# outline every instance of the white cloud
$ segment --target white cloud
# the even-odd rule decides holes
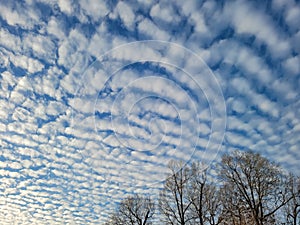
[[[300,60],[299,56],[293,56],[295,57],[291,57],[287,59],[287,60],[283,62],[283,66],[285,67],[286,71],[287,71],[293,75],[298,75],[300,72]]]
[[[94,113],[94,104],[93,99],[91,99],[85,98],[81,96],[82,97],[71,99],[69,103],[75,110],[84,113]]]
[[[0,32],[1,57],[0,64],[0,134],[1,155],[0,164],[2,178],[0,187],[7,191],[0,196],[5,215],[0,212],[0,224],[48,224],[50,220],[54,224],[96,224],[105,220],[110,211],[129,192],[145,193],[151,189],[151,196],[156,194],[166,174],[168,159],[189,159],[194,152],[193,158],[210,162],[219,149],[247,148],[261,152],[281,162],[288,161],[288,168],[297,170],[297,150],[300,128],[298,92],[299,72],[298,41],[300,34],[297,29],[299,8],[293,1],[272,1],[272,12],[286,23],[287,33],[262,9],[256,9],[254,3],[239,1],[222,4],[211,1],[200,3],[196,1],[170,3],[143,1],[133,4],[122,1],[111,3],[99,1],[42,1],[38,4],[30,0],[18,3],[9,3],[0,7],[1,16],[4,22]],[[173,41],[191,49],[186,51],[178,45],[155,41],[126,43],[147,38]],[[224,114],[228,116],[225,144],[220,144],[225,126]],[[26,75],[18,74],[12,64],[25,70]],[[124,33],[114,27],[125,26],[129,31]],[[266,55],[260,48],[266,45]],[[197,58],[194,53],[202,57],[203,61]],[[175,27],[184,22],[184,27]],[[212,66],[212,72],[205,63]],[[42,12],[41,5],[47,9]]]
[[[242,96],[246,97],[249,102],[254,106],[256,107],[263,112],[268,114],[273,117],[278,118],[279,115],[280,117],[279,110],[276,105],[276,103],[270,100],[265,96],[262,94],[256,93],[254,89],[252,88],[247,80],[243,78],[234,78],[231,82],[233,86]]]
[[[24,15],[25,14],[19,14],[18,11],[12,9],[4,5],[1,5],[0,9],[2,18],[7,21],[8,24],[14,26],[14,25],[18,25],[26,27],[27,23],[26,18]]]
[[[74,9],[73,10],[73,5],[74,5],[72,0],[58,0],[58,5],[61,11],[67,14],[71,14],[72,13]]]
[[[180,20],[179,16],[177,14],[174,9],[172,4],[164,4],[163,2],[159,2],[152,7],[150,11],[150,16],[155,19],[159,19],[158,21],[159,23],[159,20],[162,20],[166,22],[171,23],[179,22]]]
[[[287,10],[286,14],[286,18],[287,23],[289,26],[293,31],[297,31],[300,25],[300,8],[299,4],[297,5],[292,6]]]
[[[20,37],[17,36],[12,34],[5,29],[1,28],[0,31],[0,33],[1,45],[5,47],[9,50],[15,51],[18,52],[21,50],[21,41]]]
[[[244,99],[232,99],[231,103],[230,101],[231,106],[230,108],[234,111],[238,113],[242,113],[241,114],[245,113],[247,108],[244,101],[242,100]]]
[[[145,34],[151,37],[151,39],[163,40],[166,41],[170,39],[170,38],[169,34],[165,31],[158,28],[152,21],[147,18],[143,19],[138,25],[138,29],[140,33],[144,35]]]
[[[48,106],[46,110],[46,113],[49,115],[57,115],[65,112],[66,108],[67,108],[66,105],[60,102],[55,102],[51,101]]]
[[[135,14],[129,5],[122,1],[119,1],[115,9],[118,13],[122,21],[126,27],[130,30],[134,30],[135,22]]]
[[[298,95],[298,94],[293,88],[291,84],[281,79],[277,79],[272,83],[272,87],[275,92],[282,98],[289,101],[294,100]]]
[[[256,9],[247,2],[245,1],[238,1],[236,2],[227,4],[226,7],[227,13],[232,16],[232,22],[235,28],[237,33],[244,33],[248,34],[255,35],[258,40],[262,41],[267,44],[269,48],[272,53],[272,57],[277,58],[282,58],[288,56],[291,52],[291,48],[290,44],[286,39],[286,38],[279,33],[271,20],[271,18],[266,15],[261,11]]]
[[[35,73],[41,71],[44,67],[44,65],[40,62],[37,60],[27,57],[23,55],[11,55],[10,58],[11,62],[16,66],[20,67],[26,70],[30,73]]]
[[[39,58],[47,61],[51,63],[53,63],[55,55],[55,46],[52,40],[46,36],[34,34],[28,34],[23,38],[23,42],[24,50],[27,51],[31,52],[32,50],[33,55]]]
[[[2,110],[0,112],[0,117],[3,121],[7,120],[7,117],[8,119],[10,113],[10,109],[9,108],[6,100],[4,100],[0,99],[0,105]],[[5,126],[5,124],[2,125]]]
[[[50,34],[54,35],[60,39],[61,40],[63,40],[66,36],[65,37],[65,32],[61,26],[59,22],[55,17],[51,17],[48,22],[47,29],[48,34]]]
[[[205,23],[207,22],[204,20],[204,16],[202,14],[195,12],[194,12],[192,13],[190,18],[193,23],[194,23],[195,29],[196,32],[203,33],[208,32],[208,29]]]
[[[81,0],[79,1],[80,7],[81,9],[86,16],[91,16],[94,21],[98,21],[108,14],[109,12],[108,6],[107,6],[105,1],[95,1],[97,2],[90,0]]]

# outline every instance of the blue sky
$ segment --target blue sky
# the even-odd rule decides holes
[[[0,0],[0,213],[0,224],[101,224],[124,196],[133,193],[149,193],[155,195],[161,186],[166,174],[168,161],[172,159],[185,161],[198,160],[209,166],[212,161],[218,161],[223,153],[238,149],[258,152],[281,165],[285,169],[300,176],[300,102],[299,98],[300,74],[300,3],[293,0],[256,1],[143,1],[40,0],[6,1]]]

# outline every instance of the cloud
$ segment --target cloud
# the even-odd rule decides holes
[[[11,64],[12,62],[15,66],[20,67],[28,71],[28,73],[35,73],[41,71],[44,67],[42,63],[41,63],[37,60],[30,58],[27,57],[22,55],[21,56],[17,55],[11,55],[10,58]]]
[[[133,11],[130,6],[128,6],[125,2],[121,1],[119,1],[115,9],[118,13],[120,17],[121,20],[124,24],[129,30],[133,30],[135,27],[135,16]]]
[[[150,192],[155,197],[168,171],[167,163],[170,159],[185,160],[201,160],[209,165],[212,160],[218,161],[225,150],[250,149],[280,163],[287,170],[299,172],[299,105],[299,23],[299,4],[293,1],[274,0],[267,9],[264,4],[237,0],[221,4],[217,1],[176,1],[172,3],[144,1],[129,2],[87,1],[25,1],[0,5],[1,24],[0,35],[0,179],[0,224],[43,224],[76,224],[98,224],[106,219],[110,212],[126,194]]]
[[[162,20],[168,23],[171,23],[180,22],[180,18],[174,8],[176,8],[171,4],[157,3],[151,8],[150,12],[150,16],[158,22],[160,21],[158,20]]]
[[[59,0],[58,3],[58,5],[61,11],[67,14],[71,14],[73,11],[73,4],[71,3],[74,3],[70,0],[65,1],[61,0]]]
[[[14,26],[19,25],[17,26],[26,27],[30,24],[27,24],[29,18],[28,18],[20,13],[21,10],[19,6],[21,5],[17,4],[16,5],[17,10],[14,10],[11,8],[7,6],[3,5],[1,5],[0,9],[2,17],[9,25]]]
[[[82,0],[80,1],[79,2],[80,8],[84,15],[85,15],[92,18],[92,21],[98,21],[107,15],[110,11],[109,12],[109,7],[107,6],[105,1],[99,1],[95,2],[91,0]],[[69,9],[72,7],[68,6],[67,9]]]
[[[20,49],[21,45],[21,41],[20,37],[17,36],[12,34],[5,29],[1,28],[0,30],[1,46],[5,47],[8,50],[12,50],[14,52],[18,52],[22,49]]]
[[[232,19],[232,23],[235,28],[236,32],[241,34],[245,33],[247,34],[254,35],[260,41],[266,43],[269,48],[271,52],[272,57],[277,58],[287,57],[286,56],[291,53],[291,47],[288,41],[285,40],[283,33],[278,32],[274,26],[273,21],[271,21],[271,18],[259,10],[255,10],[250,4],[245,1],[238,1],[227,5],[229,11],[233,12]]]
[[[163,30],[159,29],[150,19],[146,18],[145,19],[141,21],[138,25],[139,34],[144,35],[152,39],[163,40],[169,40],[170,37],[168,33]]]
[[[299,5],[295,4],[291,4],[286,11],[285,19],[291,31],[294,32],[298,30],[297,27],[299,27],[300,12],[300,8]]]
[[[299,56],[295,56],[290,58],[288,58],[284,63],[283,61],[283,66],[284,66],[286,71],[287,71],[292,75],[298,75],[300,72],[300,61]]]

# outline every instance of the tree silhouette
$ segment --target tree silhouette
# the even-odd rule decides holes
[[[185,165],[181,162],[171,161],[169,165],[171,173],[165,182],[164,187],[160,193],[159,200],[159,208],[164,220],[165,224],[178,225],[194,224],[205,225],[207,224],[214,225],[220,224],[221,220],[221,207],[218,189],[213,185],[208,183],[206,175],[207,171],[203,169],[200,163],[193,163],[191,166]]]
[[[251,224],[259,225],[274,224],[275,213],[290,201],[291,197],[288,196],[287,190],[284,184],[285,177],[282,172],[279,166],[258,154],[251,152],[241,152],[235,151],[232,155],[223,155],[221,166],[220,176],[228,187],[232,189],[232,193],[237,197],[236,205],[232,205],[237,209],[240,208],[250,213]]]
[[[178,225],[176,224],[182,225],[191,224],[192,218],[190,214],[190,210],[192,202],[189,196],[189,180],[191,175],[189,167],[184,167],[183,162],[170,161],[169,166],[171,172],[170,176],[166,179],[163,190],[160,192],[159,199],[159,209],[163,216],[164,222],[171,225]]]
[[[291,200],[285,205],[284,210],[286,223],[292,225],[299,225],[300,223],[300,177],[296,177],[292,174],[290,174],[288,179],[286,187],[287,186],[290,197],[291,195]]]
[[[148,225],[152,224],[151,221],[152,218],[154,213],[154,206],[155,208],[153,201],[148,197],[142,197],[136,194],[136,195],[125,198],[120,204],[117,211],[111,216],[110,220],[105,224],[110,225]]]
[[[154,202],[149,198],[136,195],[125,198],[120,204],[116,212],[111,215],[107,225],[147,225],[154,224],[154,217],[161,221],[155,224],[180,225],[272,225],[276,224],[287,225],[300,225],[300,178],[290,174],[288,177],[279,166],[259,154],[252,152],[246,152],[237,151],[223,155],[221,163],[217,164],[215,173],[221,181],[217,179],[208,179],[210,173],[206,168],[205,171],[198,161],[186,166],[182,161],[171,161],[169,164],[170,173],[166,178],[158,197],[158,215],[154,215]]]
[[[189,193],[192,204],[191,210],[193,218],[193,224],[206,225],[204,224],[216,225],[220,224],[222,220],[220,216],[222,209],[220,194],[218,189],[215,185],[208,183],[206,166],[205,168],[199,163],[193,163],[191,167],[191,174],[189,182]]]

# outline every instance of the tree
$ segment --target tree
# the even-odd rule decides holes
[[[117,212],[112,215],[109,222],[108,221],[107,225],[150,225],[154,214],[154,210],[155,206],[152,200],[148,197],[142,197],[136,194],[137,195],[127,197],[123,200],[122,201],[119,206]]]
[[[223,184],[225,185],[221,187],[220,193],[221,199],[222,211],[220,216],[222,219],[220,224],[223,225],[239,225],[254,224],[251,212],[245,203],[244,203],[239,194],[239,190],[235,187],[233,187],[228,184]]]
[[[189,189],[189,193],[192,204],[191,209],[193,219],[194,223],[192,224],[206,225],[204,224],[216,225],[220,224],[221,220],[220,214],[221,214],[222,207],[218,188],[214,185],[208,183],[207,174],[207,170],[198,163],[193,163],[191,167],[191,175]]]
[[[166,224],[175,225],[199,224],[200,225],[219,225],[221,220],[220,214],[221,214],[220,196],[217,187],[212,184],[209,184],[207,178],[207,171],[198,163],[193,163],[191,166],[185,165],[182,162],[170,161],[169,166],[171,172],[170,176],[166,179],[163,190],[160,192],[159,203],[159,208]]]
[[[192,218],[190,214],[190,210],[192,202],[189,196],[189,182],[191,174],[189,167],[184,167],[184,164],[181,162],[172,161],[168,164],[171,171],[171,175],[167,178],[164,184],[164,187],[160,193],[159,198],[159,209],[163,217],[164,223],[172,225],[182,225],[191,224]]]
[[[235,209],[246,210],[248,216],[251,220],[251,224],[259,225],[274,224],[275,222],[275,213],[291,200],[287,192],[283,182],[285,178],[279,167],[275,163],[271,162],[259,154],[251,152],[240,152],[236,151],[229,155],[224,155],[222,159],[220,174],[225,186],[231,190],[232,199],[235,204],[230,205]]]
[[[256,153],[235,151],[234,153],[224,155],[217,171],[223,183],[216,184],[216,177],[210,179],[211,175],[205,168],[205,171],[199,162],[195,162],[190,165],[186,165],[182,162],[172,161],[169,164],[170,173],[167,177],[163,187],[159,194],[158,207],[161,212],[157,218],[162,219],[159,224],[176,225],[268,225],[280,224],[291,225],[300,225],[300,178],[293,175],[288,176],[282,171],[278,165]],[[151,199],[134,195],[123,200],[120,204],[116,213],[112,214],[110,220],[106,225],[149,225],[153,223],[154,205]]]
[[[295,177],[294,175],[290,174],[288,179],[286,187],[287,186],[289,194],[290,197],[291,195],[291,200],[286,204],[284,208],[285,218],[284,218],[287,223],[287,224],[294,225],[299,225],[300,223],[300,177]]]

